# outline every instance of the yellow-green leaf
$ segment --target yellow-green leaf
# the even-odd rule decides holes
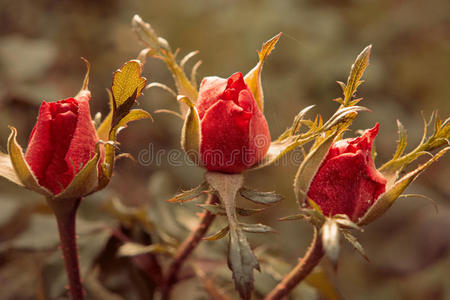
[[[246,83],[252,92],[257,104],[262,112],[264,108],[264,99],[262,86],[261,81],[261,73],[264,61],[268,57],[283,33],[279,33],[279,34],[273,37],[269,40],[264,43],[260,51],[258,51],[259,60],[256,66],[250,71],[246,74],[244,78]]]
[[[347,106],[348,103],[354,95],[358,87],[362,82],[360,79],[363,75],[365,70],[369,64],[369,60],[372,46],[369,45],[358,55],[353,65],[352,65],[350,73],[345,86],[345,90],[344,95],[345,97],[344,102],[344,106]],[[341,87],[343,87],[342,85],[341,83]]]
[[[142,91],[146,84],[146,80],[143,76],[141,78],[142,66],[139,60],[131,60],[126,62],[122,67],[113,74],[113,78],[112,91],[113,97],[116,107],[120,106],[136,92],[136,98],[141,95]]]
[[[226,236],[229,231],[229,227],[228,225],[226,226],[220,230],[213,234],[203,238],[204,240],[213,241],[221,239]]]

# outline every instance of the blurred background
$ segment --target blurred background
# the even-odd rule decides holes
[[[360,103],[371,109],[372,113],[361,113],[351,130],[366,129],[380,122],[380,132],[376,140],[377,165],[381,166],[395,151],[397,137],[396,118],[408,129],[408,151],[418,144],[423,131],[422,110],[427,119],[435,108],[443,120],[450,115],[450,4],[449,0],[407,1],[370,0],[268,1],[232,0],[138,1],[100,0],[96,1],[0,0],[0,150],[5,153],[10,124],[19,129],[19,142],[25,147],[42,100],[53,101],[76,95],[81,85],[86,67],[79,57],[86,57],[91,63],[91,114],[108,112],[106,88],[110,87],[113,72],[127,60],[135,58],[142,47],[129,25],[136,12],[175,48],[180,48],[180,57],[193,50],[201,50],[197,57],[203,61],[196,78],[212,75],[227,77],[238,70],[245,73],[255,65],[261,44],[279,32],[283,32],[282,38],[265,64],[262,79],[265,96],[265,112],[273,139],[290,125],[293,118],[303,107],[316,104],[315,112],[327,119],[338,107],[332,100],[342,93],[335,81],[345,81],[356,55],[367,45],[373,44],[371,61],[357,94],[365,99]],[[143,267],[134,258],[117,256],[117,249],[125,238],[147,244],[164,240],[181,241],[196,223],[199,210],[195,202],[182,205],[165,203],[172,195],[201,183],[203,171],[198,168],[168,162],[168,150],[180,148],[179,140],[182,121],[172,115],[152,113],[159,109],[177,109],[176,101],[163,90],[150,89],[139,100],[140,106],[153,114],[154,120],[135,122],[120,134],[121,150],[139,157],[139,153],[150,153],[147,161],[120,160],[108,189],[84,199],[79,213],[78,227],[81,262],[88,299],[152,299],[155,286]],[[370,259],[369,264],[343,241],[338,271],[333,273],[326,259],[312,280],[296,289],[293,299],[450,299],[450,184],[450,159],[448,155],[419,178],[406,192],[425,194],[435,202],[415,197],[399,199],[389,212],[358,235]],[[0,299],[65,299],[65,281],[54,219],[40,196],[0,179]],[[312,227],[305,222],[277,222],[276,219],[297,212],[292,183],[298,165],[288,164],[248,173],[247,185],[263,191],[275,191],[286,196],[282,204],[244,222],[262,222],[275,228],[279,234],[249,235],[250,242],[264,264],[261,274],[256,275],[256,300],[275,285],[274,278],[290,269],[304,253],[311,239]],[[195,260],[221,290],[236,298],[226,263],[226,239],[215,242],[203,242],[195,254]],[[203,288],[206,282],[191,275],[175,288],[174,299],[209,299]],[[144,75],[150,82],[157,81],[173,86],[171,75],[161,61],[149,58],[144,68]],[[224,220],[217,219],[211,232],[222,227]],[[155,152],[161,153],[161,161],[151,160]],[[170,260],[163,255],[158,255],[164,266]],[[252,206],[242,201],[242,206]]]

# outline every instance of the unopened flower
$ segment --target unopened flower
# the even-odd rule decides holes
[[[31,169],[39,184],[49,190],[55,195],[59,194],[63,190],[71,183],[74,177],[96,153],[96,145],[98,141],[98,137],[91,118],[89,106],[90,95],[90,91],[86,91],[77,97],[48,103],[44,101],[41,105],[37,122],[30,136],[29,143],[25,155],[25,159]]]
[[[376,169],[372,157],[372,144],[378,132],[379,126],[378,124],[373,128],[365,131],[360,137],[340,140],[332,144],[325,158],[322,162],[310,186],[307,196],[319,206],[325,216],[332,216],[338,214],[346,214],[350,219],[355,221],[362,217],[365,213],[385,190],[386,186],[386,180],[382,174]]]
[[[252,93],[245,82],[242,74],[238,72],[226,79],[215,77],[205,77],[201,84],[198,101],[196,105],[200,119],[201,133],[200,152],[202,161],[208,171],[216,171],[228,173],[239,173],[253,166],[265,155],[270,145],[270,135],[266,119],[258,106]]]

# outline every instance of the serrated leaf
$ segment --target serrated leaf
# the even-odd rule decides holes
[[[323,225],[321,229],[321,235],[323,247],[327,256],[330,260],[336,269],[339,253],[340,248],[339,241],[339,228],[336,222],[332,219],[328,219]]]
[[[229,227],[228,225],[226,226],[217,232],[213,234],[203,238],[205,240],[211,241],[215,241],[221,239],[226,236],[229,231]]]
[[[369,60],[372,46],[369,45],[358,55],[353,65],[352,65],[350,73],[345,86],[345,90],[344,95],[345,97],[344,102],[345,107],[356,92],[358,86],[362,83],[360,80],[363,75],[365,70],[369,64]]]
[[[185,191],[181,192],[181,193],[166,201],[171,202],[176,202],[183,203],[188,201],[193,200],[198,197],[208,189],[208,185],[205,181],[203,183],[196,187],[192,189]]]
[[[396,151],[392,159],[397,159],[402,155],[407,144],[407,137],[406,130],[403,125],[399,120],[397,120],[398,134],[399,137]]]
[[[343,230],[342,233],[344,237],[354,248],[360,255],[368,261],[370,261],[369,260],[365,252],[363,247],[355,236],[354,236],[347,231]]]
[[[269,205],[273,205],[279,203],[284,197],[281,195],[274,192],[262,192],[249,189],[245,188],[241,188],[239,191],[241,196],[249,200],[258,204]]]
[[[200,126],[200,120],[197,109],[188,97],[182,96],[178,96],[177,99],[185,103],[189,107],[182,130],[181,139],[181,145],[183,149],[191,160],[198,165],[202,164],[201,163],[200,152],[200,141],[201,137]]]
[[[375,220],[385,213],[392,205],[395,201],[412,182],[424,171],[433,163],[445,154],[450,148],[450,147],[446,147],[440,151],[430,159],[424,164],[418,167],[414,170],[405,175],[400,179],[395,182],[386,192],[382,194],[368,210],[364,216],[358,221],[358,225],[365,225]]]
[[[122,67],[113,74],[113,83],[111,88],[114,101],[117,108],[124,104],[128,99],[134,95],[135,99],[140,96],[146,84],[146,79],[143,77],[141,77],[142,69],[141,63],[137,60],[131,60],[126,62]]]
[[[162,244],[158,244],[144,245],[136,243],[130,242],[128,242],[119,247],[118,256],[125,257],[135,256],[139,255],[152,253],[153,254],[169,254],[171,253],[170,249],[166,246]]]
[[[44,195],[48,197],[52,195],[50,191],[40,185],[31,170],[28,164],[25,160],[22,148],[17,142],[16,138],[17,134],[17,131],[14,127],[10,126],[11,133],[8,140],[8,151],[11,163],[14,169],[18,179],[19,179],[23,186]]]
[[[255,67],[245,75],[244,79],[252,93],[260,110],[263,111],[264,109],[264,99],[262,86],[261,81],[261,73],[264,61],[271,53],[282,34],[283,33],[279,33],[279,34],[275,36],[263,44],[261,49],[258,53],[259,61]]]
[[[276,230],[269,226],[262,224],[254,224],[240,223],[239,225],[243,231],[251,233],[266,233],[270,232],[275,233],[276,231]]]

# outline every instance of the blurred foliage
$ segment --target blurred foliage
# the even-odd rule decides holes
[[[417,144],[422,133],[421,109],[427,117],[436,107],[443,118],[450,116],[450,18],[450,2],[446,0],[412,1],[377,0],[259,1],[253,0],[235,1],[174,1],[102,0],[98,1],[4,0],[0,2],[0,150],[5,151],[9,124],[19,129],[19,142],[25,146],[42,100],[52,101],[73,96],[78,90],[84,74],[84,65],[79,57],[86,57],[91,63],[92,113],[108,111],[108,98],[105,88],[110,86],[112,73],[126,60],[135,58],[142,47],[130,27],[131,17],[137,13],[184,54],[198,49],[202,64],[197,78],[209,75],[226,77],[237,71],[247,72],[257,61],[256,51],[262,42],[281,31],[284,35],[265,64],[262,80],[265,97],[265,112],[273,138],[283,132],[298,111],[313,103],[325,118],[337,108],[333,101],[341,92],[335,81],[344,81],[355,56],[368,44],[373,44],[371,61],[358,94],[366,98],[360,103],[373,111],[359,116],[352,130],[369,128],[379,121],[381,126],[376,142],[378,167],[391,157],[396,145],[396,118],[405,125],[411,145]],[[117,251],[123,242],[132,241],[148,245],[154,243],[167,245],[168,253],[156,254],[165,263],[172,250],[196,223],[196,213],[202,211],[193,203],[181,205],[165,202],[179,191],[198,185],[202,179],[202,170],[179,162],[179,167],[168,163],[168,150],[180,148],[179,139],[182,121],[168,114],[155,114],[155,122],[141,121],[119,136],[122,151],[131,153],[138,158],[141,151],[165,151],[158,163],[150,152],[146,163],[119,161],[112,183],[107,190],[84,199],[78,219],[78,230],[82,269],[88,299],[150,299],[158,279],[154,274],[154,263],[139,256],[118,256]],[[449,299],[448,271],[450,266],[450,241],[446,231],[450,217],[450,161],[448,155],[425,173],[407,192],[427,194],[440,208],[437,216],[432,204],[417,198],[400,199],[389,212],[358,236],[372,263],[367,263],[349,246],[344,247],[337,274],[329,273],[329,263],[324,262],[321,269],[332,279],[321,287],[337,286],[339,290],[318,294],[312,287],[321,279],[298,286],[292,299],[339,299]],[[56,225],[43,199],[1,179],[0,189],[0,299],[56,299],[65,297],[63,263],[58,248]],[[256,276],[256,294],[261,295],[303,254],[311,238],[311,227],[301,222],[276,222],[276,218],[295,213],[296,206],[292,183],[297,165],[288,164],[248,173],[247,185],[266,191],[273,190],[287,197],[279,206],[250,218],[276,228],[279,234],[249,236],[258,258],[262,261],[262,273]],[[224,294],[233,294],[231,274],[226,265],[226,243],[205,241],[201,244],[174,293],[174,299],[206,299],[204,286],[211,293],[210,278]],[[151,112],[163,108],[176,109],[177,104],[171,96],[157,89],[146,90],[140,100],[141,107]],[[172,84],[172,77],[161,61],[150,59],[144,67],[144,74],[149,80]],[[220,230],[224,225],[218,218],[210,232]],[[205,278],[202,272],[213,275]]]

